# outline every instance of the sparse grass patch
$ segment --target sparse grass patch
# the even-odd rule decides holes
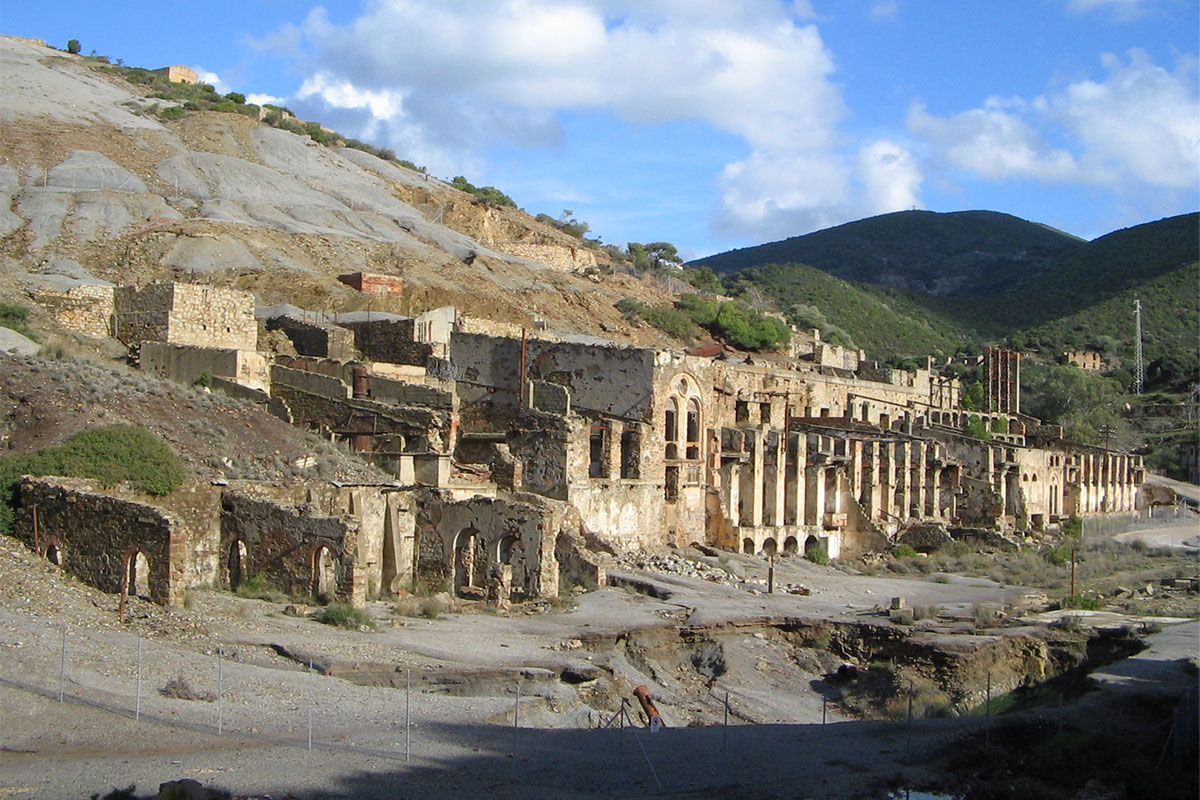
[[[375,629],[375,623],[370,617],[365,610],[354,607],[347,603],[341,602],[334,602],[324,607],[315,617],[316,621],[350,630],[358,630],[362,628]]]
[[[290,598],[280,590],[264,574],[255,574],[246,579],[236,588],[235,592],[238,596],[251,599],[257,599],[277,603],[287,602]]]

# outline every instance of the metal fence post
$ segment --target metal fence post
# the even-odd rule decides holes
[[[310,751],[312,748],[312,736],[313,698],[313,682],[312,661],[310,658],[309,665],[308,692],[307,725],[308,731],[308,739],[307,746]]]
[[[727,779],[728,775],[728,760],[727,756],[728,750],[729,707],[729,692],[726,690],[724,701],[724,714],[723,731],[722,754],[722,776]]]
[[[67,639],[67,627],[64,623],[62,627],[62,640],[60,658],[60,674],[58,700],[60,703],[64,701],[65,679],[66,649]]]
[[[410,759],[410,726],[411,694],[411,668],[406,672],[406,691],[405,714],[405,760],[407,763]]]
[[[217,706],[218,716],[218,735],[223,734],[223,656],[221,648],[218,646],[217,653],[218,679]]]
[[[140,696],[142,673],[142,639],[138,636],[137,643],[136,683],[135,690],[135,720],[140,720]]]
[[[991,714],[991,674],[989,669],[987,676],[986,716],[985,744],[985,748],[990,748]]]
[[[513,722],[512,745],[512,754],[515,759],[517,751],[517,733],[519,721],[519,707],[521,688],[519,682],[516,687]]]

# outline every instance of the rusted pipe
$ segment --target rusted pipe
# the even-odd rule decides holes
[[[352,371],[352,389],[353,399],[368,399],[370,395],[370,378],[367,369],[361,366],[355,366]]]
[[[32,507],[32,518],[34,545],[34,551],[41,555],[40,538],[39,531],[38,506],[35,502]]]
[[[645,685],[639,685],[634,689],[634,694],[648,717],[648,727],[666,727]]]

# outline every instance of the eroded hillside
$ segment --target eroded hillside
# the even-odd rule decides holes
[[[0,212],[0,299],[24,303],[37,288],[61,289],[88,282],[141,283],[173,275],[251,290],[266,304],[286,302],[309,309],[374,310],[408,314],[451,303],[468,315],[521,324],[542,320],[552,328],[650,344],[662,336],[655,328],[630,326],[613,305],[629,295],[651,303],[670,302],[657,288],[628,276],[609,274],[605,253],[516,209],[494,207],[438,179],[359,150],[327,146],[236,113],[194,111],[165,122],[156,113],[169,103],[146,96],[147,88],[126,82],[97,63],[15,39],[0,38],[0,66],[6,75],[5,98],[0,110]],[[403,276],[405,297],[368,298],[337,282],[335,276],[357,270]]]

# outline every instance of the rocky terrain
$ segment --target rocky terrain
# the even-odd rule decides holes
[[[138,283],[175,276],[253,291],[262,304],[288,303],[313,310],[373,310],[410,314],[449,304],[474,317],[530,325],[540,320],[552,328],[647,344],[662,336],[655,328],[630,326],[613,305],[627,295],[658,304],[668,296],[657,286],[603,269],[609,259],[602,250],[590,251],[600,268],[562,269],[507,254],[512,244],[550,246],[563,253],[586,248],[584,242],[516,209],[488,205],[436,178],[352,148],[326,146],[235,113],[196,110],[175,121],[162,122],[152,110],[168,104],[145,96],[146,90],[103,70],[106,65],[0,36],[0,66],[6,77],[0,124],[0,301],[27,303],[31,292],[97,282]],[[405,298],[367,298],[336,281],[337,275],[361,270],[404,276]],[[50,327],[39,315],[34,327]]]

